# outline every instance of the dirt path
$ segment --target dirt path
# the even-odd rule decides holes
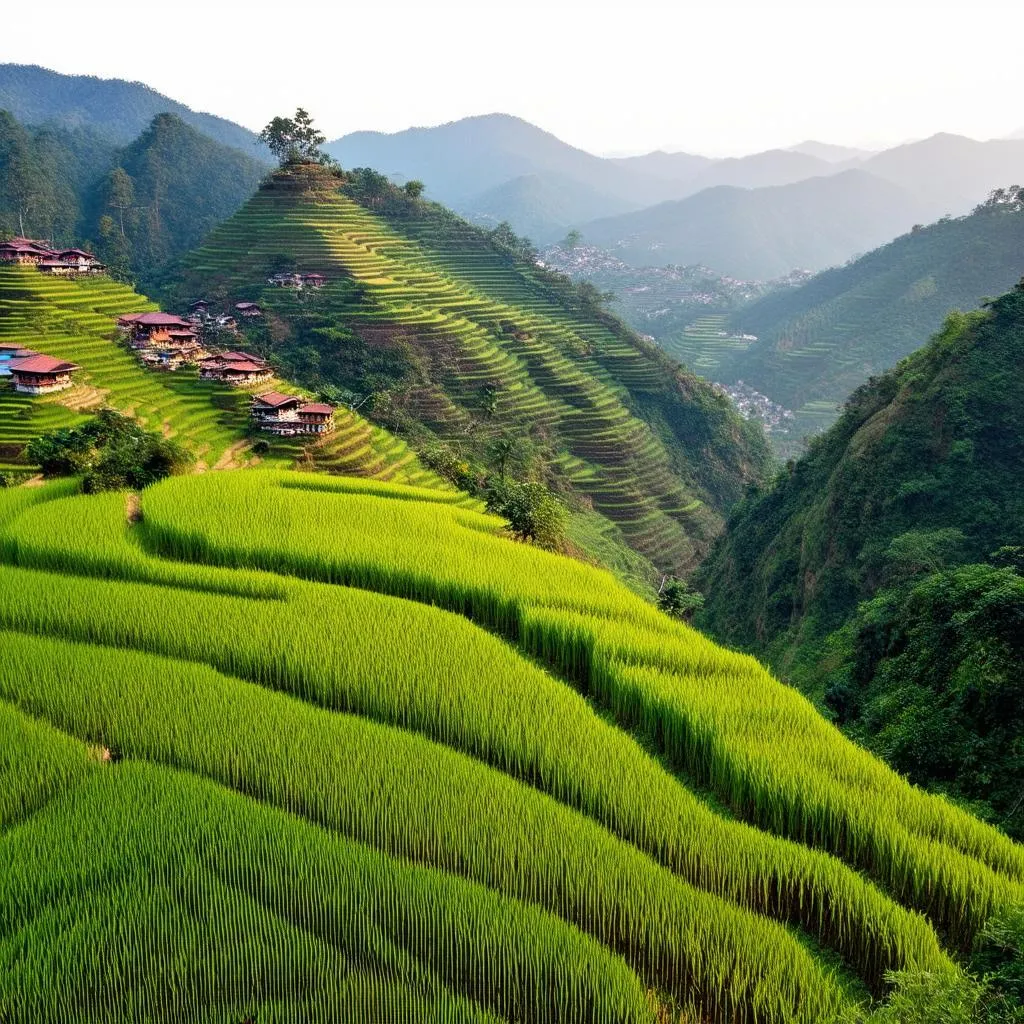
[[[126,495],[126,517],[128,522],[133,524],[141,521],[142,517],[140,498],[139,493],[131,492]]]
[[[237,459],[237,456],[248,447],[249,442],[244,440],[235,443],[228,448],[217,461],[213,468],[215,470],[222,470],[239,468],[240,464]]]

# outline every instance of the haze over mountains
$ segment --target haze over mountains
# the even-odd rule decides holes
[[[370,166],[398,181],[421,179],[428,195],[485,226],[505,222],[540,245],[554,241],[579,228],[587,241],[613,248],[619,257],[638,266],[696,260],[726,275],[778,276],[794,269],[818,270],[846,260],[907,230],[912,224],[967,212],[992,189],[1024,179],[1024,136],[984,142],[944,133],[877,153],[813,141],[736,158],[718,159],[682,152],[606,158],[590,154],[515,116],[497,113],[392,133],[358,131],[329,143],[324,149],[345,167]],[[265,159],[252,131],[222,118],[195,111],[139,83],[58,74],[35,66],[0,65],[0,105],[23,123],[90,129],[121,145],[138,135],[158,112],[170,112],[217,141]],[[787,210],[810,211],[793,224]],[[758,239],[756,258],[742,239]],[[820,179],[836,177],[827,187]]]

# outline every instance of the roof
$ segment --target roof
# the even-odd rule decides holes
[[[14,360],[10,365],[12,372],[41,373],[65,372],[80,369],[78,365],[48,356],[37,354],[26,358]]]
[[[150,326],[178,326],[185,327],[189,326],[188,321],[175,315],[170,314],[163,312],[148,312],[137,315],[133,315],[133,321],[141,325]]]
[[[265,365],[265,361],[262,358],[243,351],[229,351],[220,354],[217,358],[227,361],[245,361]]]
[[[299,412],[304,413],[331,415],[334,411],[334,407],[328,404],[320,403],[308,403],[300,407]]]
[[[221,369],[228,371],[251,373],[265,372],[268,368],[262,364],[257,364],[249,361],[227,362]]]
[[[278,407],[291,402],[297,402],[301,401],[297,396],[289,395],[272,391],[254,396],[256,401],[272,407]]]
[[[67,256],[72,255],[85,257],[91,259],[95,259],[94,254],[77,248],[71,248],[58,251],[60,256]]]
[[[235,304],[235,308],[240,310],[251,309],[259,309],[260,307],[258,303],[252,302],[239,302]]]
[[[117,317],[118,321],[126,323],[137,321],[140,317],[144,315],[143,313],[128,313],[126,314],[122,314]]]

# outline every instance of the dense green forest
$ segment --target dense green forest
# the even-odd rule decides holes
[[[848,265],[825,271],[800,288],[776,292],[737,311],[732,318],[733,329],[759,336],[757,341],[722,369],[722,380],[741,379],[792,410],[817,401],[839,406],[851,392],[871,376],[890,368],[940,327],[945,316],[953,309],[972,309],[986,297],[998,295],[1011,288],[1024,271],[1024,214],[1020,203],[1007,201],[1007,193],[997,193],[970,215],[918,227]],[[808,423],[821,423],[818,416]]]
[[[821,702],[844,728],[916,781],[963,799],[1016,836],[1024,835],[1024,680],[1021,639],[1024,634],[1024,424],[1024,285],[974,313],[952,315],[941,333],[893,370],[856,390],[836,425],[812,442],[806,455],[786,468],[768,491],[741,503],[701,574],[707,600],[700,622],[720,640],[766,657],[779,673]]]
[[[137,139],[121,149],[90,127],[25,126],[8,111],[0,110],[0,232],[7,236],[18,234],[47,239],[57,244],[92,246],[118,278],[148,284],[166,261],[192,247],[246,199],[267,168],[249,155],[210,139],[171,114],[158,114]]]

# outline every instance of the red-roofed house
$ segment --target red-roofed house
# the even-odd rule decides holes
[[[268,392],[254,396],[251,409],[252,420],[259,429],[281,436],[289,436],[305,434],[321,434],[330,432],[334,426],[333,418],[334,407],[319,403],[307,403],[301,398],[276,392]]]
[[[78,365],[44,355],[36,354],[25,358],[13,360],[10,364],[10,373],[17,391],[37,395],[55,392],[71,387],[73,383],[71,376],[74,371],[81,369]]]

